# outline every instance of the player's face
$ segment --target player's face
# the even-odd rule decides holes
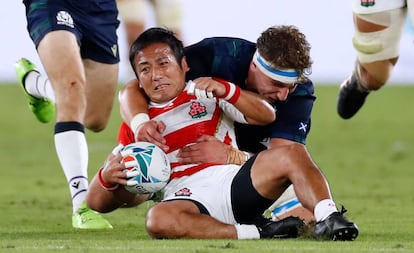
[[[182,68],[177,61],[170,47],[164,43],[155,43],[138,52],[134,59],[136,67],[136,71],[138,76],[140,85],[148,96],[153,102],[161,103],[166,102],[176,97],[185,87],[185,73],[188,69],[185,59],[182,62]]]
[[[296,84],[289,84],[280,82],[272,79],[260,71],[253,62],[250,65],[249,73],[246,81],[246,85],[248,89],[253,91],[259,94],[264,97],[267,102],[272,103],[276,101],[282,101],[286,100],[289,93],[295,89]]]

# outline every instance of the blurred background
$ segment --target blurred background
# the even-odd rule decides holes
[[[305,33],[312,46],[311,54],[314,61],[311,77],[316,84],[330,84],[337,85],[351,73],[356,55],[352,47],[353,26],[352,22],[351,3],[346,0],[319,0],[315,1],[303,0],[288,1],[278,0],[182,0],[182,41],[187,45],[197,42],[205,37],[218,36],[226,36],[239,37],[255,41],[262,31],[271,25],[282,24],[295,25]],[[0,66],[0,82],[16,82],[13,63],[21,57],[26,57],[33,61],[43,71],[38,56],[26,30],[25,10],[22,1],[8,1],[7,8],[0,8],[0,31],[2,31]],[[414,84],[414,30],[412,24],[407,22],[401,44],[401,56],[390,81],[393,84]],[[128,45],[125,33],[125,28],[121,25],[118,31],[121,58],[120,71],[120,82],[122,83],[129,79],[129,65],[127,58]],[[147,20],[146,27],[150,27],[156,24],[151,4],[147,4]]]

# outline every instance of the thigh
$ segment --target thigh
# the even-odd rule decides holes
[[[80,40],[82,58],[86,59],[90,59],[101,63],[114,64],[119,62],[119,53],[117,31],[118,26],[119,28],[118,11],[115,0],[89,0],[87,1],[72,1],[75,22],[82,36]]]
[[[101,131],[106,127],[112,110],[118,81],[118,64],[109,64],[101,63],[91,60],[85,59],[83,60],[86,76],[86,99],[87,103],[84,121],[87,128],[93,131]]]
[[[82,61],[79,52],[79,47],[75,36],[70,32],[64,30],[48,32],[41,40],[37,49],[40,58],[53,87],[55,94],[57,106],[57,121],[75,121],[82,122],[85,109],[85,74]]]
[[[407,0],[408,12],[408,14],[411,20],[411,22],[414,26],[414,0]]]

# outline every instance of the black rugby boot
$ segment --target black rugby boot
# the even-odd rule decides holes
[[[304,227],[304,221],[297,217],[290,216],[281,220],[275,221],[262,217],[256,219],[254,224],[256,225],[258,229],[260,234],[260,238],[298,238],[300,229]]]
[[[341,212],[334,212],[324,220],[316,223],[315,227],[314,236],[315,238],[320,239],[330,240],[337,241],[352,241],[356,239],[359,233],[358,228],[356,224],[347,220],[343,215],[347,211],[342,207]]]
[[[364,104],[365,100],[369,93],[369,91],[365,90],[361,90],[364,88],[360,88],[358,82],[355,72],[341,84],[338,97],[337,106],[337,111],[340,116],[344,119],[348,119],[354,116]]]

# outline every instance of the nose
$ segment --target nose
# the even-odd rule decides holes
[[[153,67],[152,70],[152,78],[153,80],[157,80],[159,79],[161,75],[160,75],[161,73],[160,68],[156,67]]]

